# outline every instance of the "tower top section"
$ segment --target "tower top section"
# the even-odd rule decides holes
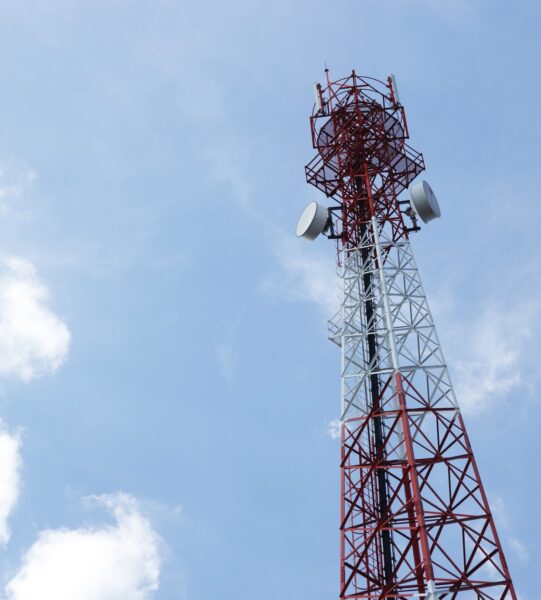
[[[318,153],[305,167],[307,181],[336,203],[331,208],[330,237],[338,240],[339,247],[358,247],[362,226],[374,216],[380,224],[388,221],[393,230],[393,240],[407,235],[413,229],[406,225],[398,197],[425,168],[423,156],[408,145],[409,132],[404,108],[399,100],[395,79],[391,75],[385,83],[373,78],[358,76],[354,71],[347,77],[332,82],[326,69],[326,83],[314,85],[315,103],[310,120],[312,144]]]

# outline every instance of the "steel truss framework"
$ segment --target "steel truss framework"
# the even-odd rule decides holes
[[[403,108],[395,98],[393,88],[353,75],[319,89],[320,101],[312,118],[312,136],[319,155],[306,167],[307,180],[339,203],[332,212],[338,245],[342,290],[341,312],[330,322],[330,339],[341,347],[342,373],[341,446],[341,598],[468,598],[499,599],[516,597],[462,417],[453,390],[408,237],[398,196],[424,167],[422,156],[406,146],[407,127]]]

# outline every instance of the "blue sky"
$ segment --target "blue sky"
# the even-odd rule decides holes
[[[541,7],[534,1],[431,0],[222,2],[37,0],[0,3],[0,252],[0,419],[0,486],[1,593],[6,600],[167,600],[332,598],[338,595],[338,442],[327,432],[339,409],[339,355],[326,338],[326,319],[335,301],[332,245],[320,239],[311,246],[293,238],[297,216],[308,201],[321,198],[305,184],[303,166],[312,156],[308,123],[314,81],[321,80],[326,62],[337,79],[352,70],[381,79],[395,72],[412,134],[411,144],[426,155],[427,177],[439,197],[444,217],[423,230],[412,242],[519,594],[523,600],[540,600],[537,572],[541,527],[534,513],[541,488],[539,467],[540,387],[538,368],[541,301],[538,180],[541,131],[538,116]]]

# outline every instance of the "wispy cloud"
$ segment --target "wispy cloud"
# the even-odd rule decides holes
[[[483,411],[497,401],[506,396],[509,392],[525,383],[524,376],[520,366],[526,343],[531,336],[531,326],[532,316],[531,311],[524,307],[520,310],[488,308],[471,323],[462,323],[460,327],[462,331],[460,342],[460,353],[454,352],[456,359],[454,363],[457,393],[460,405],[466,412],[473,413]]]
[[[229,385],[233,382],[238,356],[235,341],[235,332],[242,319],[238,314],[235,318],[229,320],[227,324],[224,328],[224,338],[216,344],[215,349],[216,357],[219,363],[221,375]]]
[[[333,419],[327,423],[327,427],[326,432],[328,436],[332,439],[337,440],[335,439],[340,439],[341,435],[341,423],[339,419]]]
[[[524,564],[528,563],[530,558],[526,545],[514,534],[503,497],[498,495],[490,497],[490,503],[493,515],[497,525],[503,532],[506,544],[508,546],[516,560]]]
[[[529,562],[530,557],[527,549],[525,545],[521,540],[514,536],[508,536],[507,543],[511,550],[514,556],[516,557],[518,561],[524,564]]]
[[[0,261],[0,376],[13,376],[28,381],[46,373],[54,372],[66,359],[70,342],[70,333],[65,323],[49,309],[49,297],[48,290],[39,278],[35,268],[29,261],[16,257],[8,257]]]
[[[224,134],[224,139],[218,138],[211,147],[205,149],[204,157],[210,166],[209,175],[216,182],[223,184],[228,190],[229,196],[238,208],[267,230],[272,229],[272,223],[265,219],[254,200],[251,178],[248,174],[245,166],[247,162],[246,156],[249,152],[248,146],[244,147],[245,143],[235,139],[232,133],[229,137]]]
[[[13,215],[20,216],[25,216],[26,212],[20,208],[19,201],[25,192],[33,183],[37,177],[36,172],[28,167],[18,165],[12,162],[0,162],[0,216]]]
[[[305,301],[313,303],[322,311],[325,317],[329,317],[337,311],[339,305],[336,272],[333,253],[329,251],[328,244],[324,251],[302,240],[283,237],[275,247],[275,254],[280,268],[262,281],[262,289],[275,294],[287,300],[298,301]]]
[[[2,422],[0,422],[0,544],[5,544],[9,541],[10,535],[9,519],[17,503],[20,492],[20,473],[22,462],[20,451],[21,442],[19,433],[12,434],[6,428]]]
[[[38,598],[45,600],[73,599],[98,600],[149,600],[158,588],[161,563],[160,539],[148,520],[143,516],[135,499],[127,494],[98,496],[94,500],[114,517],[115,523],[111,525],[73,529],[51,529],[40,532],[36,541],[25,554],[18,571],[5,587],[5,600],[34,600]]]
[[[250,177],[244,173],[241,165],[245,162],[245,154],[240,145],[220,152],[214,147],[207,157],[211,165],[211,175],[218,181],[227,185],[237,207],[250,217],[273,242],[272,249],[278,268],[272,273],[266,276],[261,283],[261,289],[288,301],[304,301],[316,304],[322,311],[326,318],[338,311],[338,297],[334,254],[328,243],[325,249],[296,238],[292,230],[290,235],[284,234],[270,219],[266,219],[254,202],[251,188]],[[227,354],[222,350],[222,354],[227,358]]]
[[[521,399],[524,403],[533,397],[532,392],[536,385],[537,370],[533,358],[538,354],[539,322],[537,306],[541,297],[538,290],[524,291],[524,281],[517,285],[502,289],[484,289],[477,300],[474,295],[466,301],[455,294],[452,288],[442,288],[438,294],[431,295],[430,302],[439,332],[443,341],[443,349],[448,361],[459,404],[464,412],[474,416],[494,407],[512,395]],[[461,284],[453,280],[454,287]],[[514,294],[519,289],[520,295]]]
[[[234,375],[234,368],[236,360],[236,352],[232,340],[229,339],[216,345],[216,354],[220,367],[221,374],[228,384],[232,383]]]

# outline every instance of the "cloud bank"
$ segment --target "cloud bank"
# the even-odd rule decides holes
[[[110,600],[149,600],[158,588],[161,561],[160,554],[160,539],[147,519],[142,515],[134,498],[123,493],[96,497],[95,501],[109,512],[115,518],[115,523],[98,528],[52,529],[40,532],[37,540],[24,555],[20,569],[6,586],[3,598],[7,600]]]
[[[48,307],[48,290],[40,280],[32,263],[24,259],[16,257],[10,257],[0,260],[0,377],[15,376],[25,381],[29,381],[44,374],[53,372],[60,367],[66,358],[70,342],[70,333],[67,327]]]

